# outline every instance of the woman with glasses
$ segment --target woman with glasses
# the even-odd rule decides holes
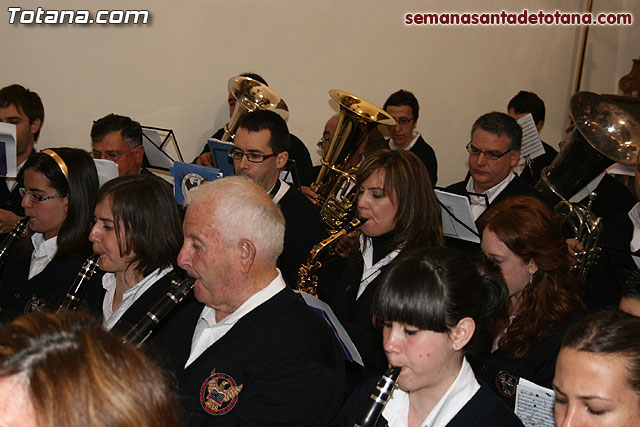
[[[440,209],[423,163],[412,153],[402,150],[381,150],[367,157],[360,167],[357,176],[358,191],[357,214],[364,222],[360,229],[360,235],[346,263],[335,262],[330,264],[318,290],[320,297],[330,301],[336,314],[353,340],[364,361],[365,372],[354,366],[352,381],[357,382],[364,376],[377,375],[387,369],[387,362],[382,348],[380,331],[372,324],[371,305],[382,274],[411,249],[441,246],[443,239]],[[334,285],[326,278],[340,276],[335,290],[330,288]]]
[[[562,336],[574,318],[580,316],[584,310],[582,298],[582,285],[571,272],[571,261],[565,240],[561,232],[561,218],[537,198],[529,196],[520,196],[509,199],[489,209],[481,218],[483,252],[500,267],[509,291],[510,300],[509,317],[505,319],[501,334],[495,340],[495,349],[479,376],[513,407],[518,379],[523,378],[550,389]]]
[[[24,178],[22,205],[29,220],[28,227],[29,233],[15,244],[3,268],[0,295],[1,317],[5,322],[19,315],[45,310],[56,310],[65,297],[68,289],[73,282],[85,260],[91,253],[88,237],[91,221],[91,210],[98,187],[98,178],[93,160],[84,150],[69,148],[57,148],[44,150],[29,157],[21,171]]]
[[[162,179],[153,175],[140,174],[119,177],[109,181],[102,186],[97,195],[94,213],[94,224],[89,235],[95,253],[99,255],[98,266],[106,274],[93,277],[87,292],[86,302],[91,312],[96,313],[107,329],[115,329],[122,334],[144,317],[149,310],[169,289],[177,256],[183,241],[180,217],[172,194]]]

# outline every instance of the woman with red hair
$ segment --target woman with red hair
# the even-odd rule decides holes
[[[495,340],[493,353],[479,375],[513,406],[517,384],[520,377],[551,389],[556,359],[563,334],[573,319],[585,309],[581,296],[583,287],[571,272],[571,261],[565,240],[561,232],[561,218],[541,201],[531,196],[522,196],[509,199],[490,209],[482,218],[482,251],[500,267],[509,291],[510,300],[509,315]]]

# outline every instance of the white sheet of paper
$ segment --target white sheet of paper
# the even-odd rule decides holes
[[[529,113],[517,120],[522,129],[522,141],[520,159],[518,165],[524,165],[527,158],[532,160],[544,154],[545,150],[540,138],[533,119],[531,113]]]
[[[364,367],[363,361],[355,345],[342,325],[330,307],[325,303],[319,299],[307,293],[296,290],[296,292],[302,296],[306,304],[313,310],[323,317],[323,318],[329,325],[336,335],[336,339],[340,342],[343,351],[348,354],[345,358],[350,359]]]
[[[518,383],[515,404],[515,413],[519,418],[525,427],[554,427],[555,423],[554,408],[555,394],[553,390],[538,385],[521,377]]]
[[[440,190],[435,190],[436,195],[441,203],[460,221],[473,230],[473,232],[466,228],[455,219],[442,207],[442,214],[443,232],[446,236],[477,243],[480,243],[480,239],[471,210],[471,206],[467,197],[456,194],[450,193]]]
[[[4,147],[0,147],[0,149],[4,148],[5,159],[5,163],[2,169],[6,169],[6,174],[2,175],[3,176],[13,178],[17,177],[16,164],[16,126],[8,123],[0,123],[0,143],[3,143]]]

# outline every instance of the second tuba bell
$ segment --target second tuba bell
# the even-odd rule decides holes
[[[338,124],[326,155],[322,160],[322,166],[317,178],[311,187],[317,194],[321,205],[321,215],[329,232],[334,233],[344,228],[350,219],[351,214],[355,207],[355,198],[358,191],[350,191],[355,181],[355,170],[347,168],[351,158],[356,152],[371,130],[379,125],[393,126],[396,122],[389,114],[375,105],[347,92],[334,89],[329,91],[330,97],[340,105],[340,112]]]

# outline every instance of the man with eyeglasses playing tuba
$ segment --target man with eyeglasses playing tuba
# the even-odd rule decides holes
[[[236,175],[243,175],[252,178],[260,187],[266,191],[282,211],[286,222],[284,249],[279,258],[278,265],[288,285],[292,287],[296,286],[299,267],[304,263],[312,247],[326,237],[325,227],[318,210],[301,192],[279,178],[280,173],[287,163],[290,138],[286,123],[279,115],[270,111],[261,110],[245,115],[238,126],[233,147],[229,154],[233,162]]]

